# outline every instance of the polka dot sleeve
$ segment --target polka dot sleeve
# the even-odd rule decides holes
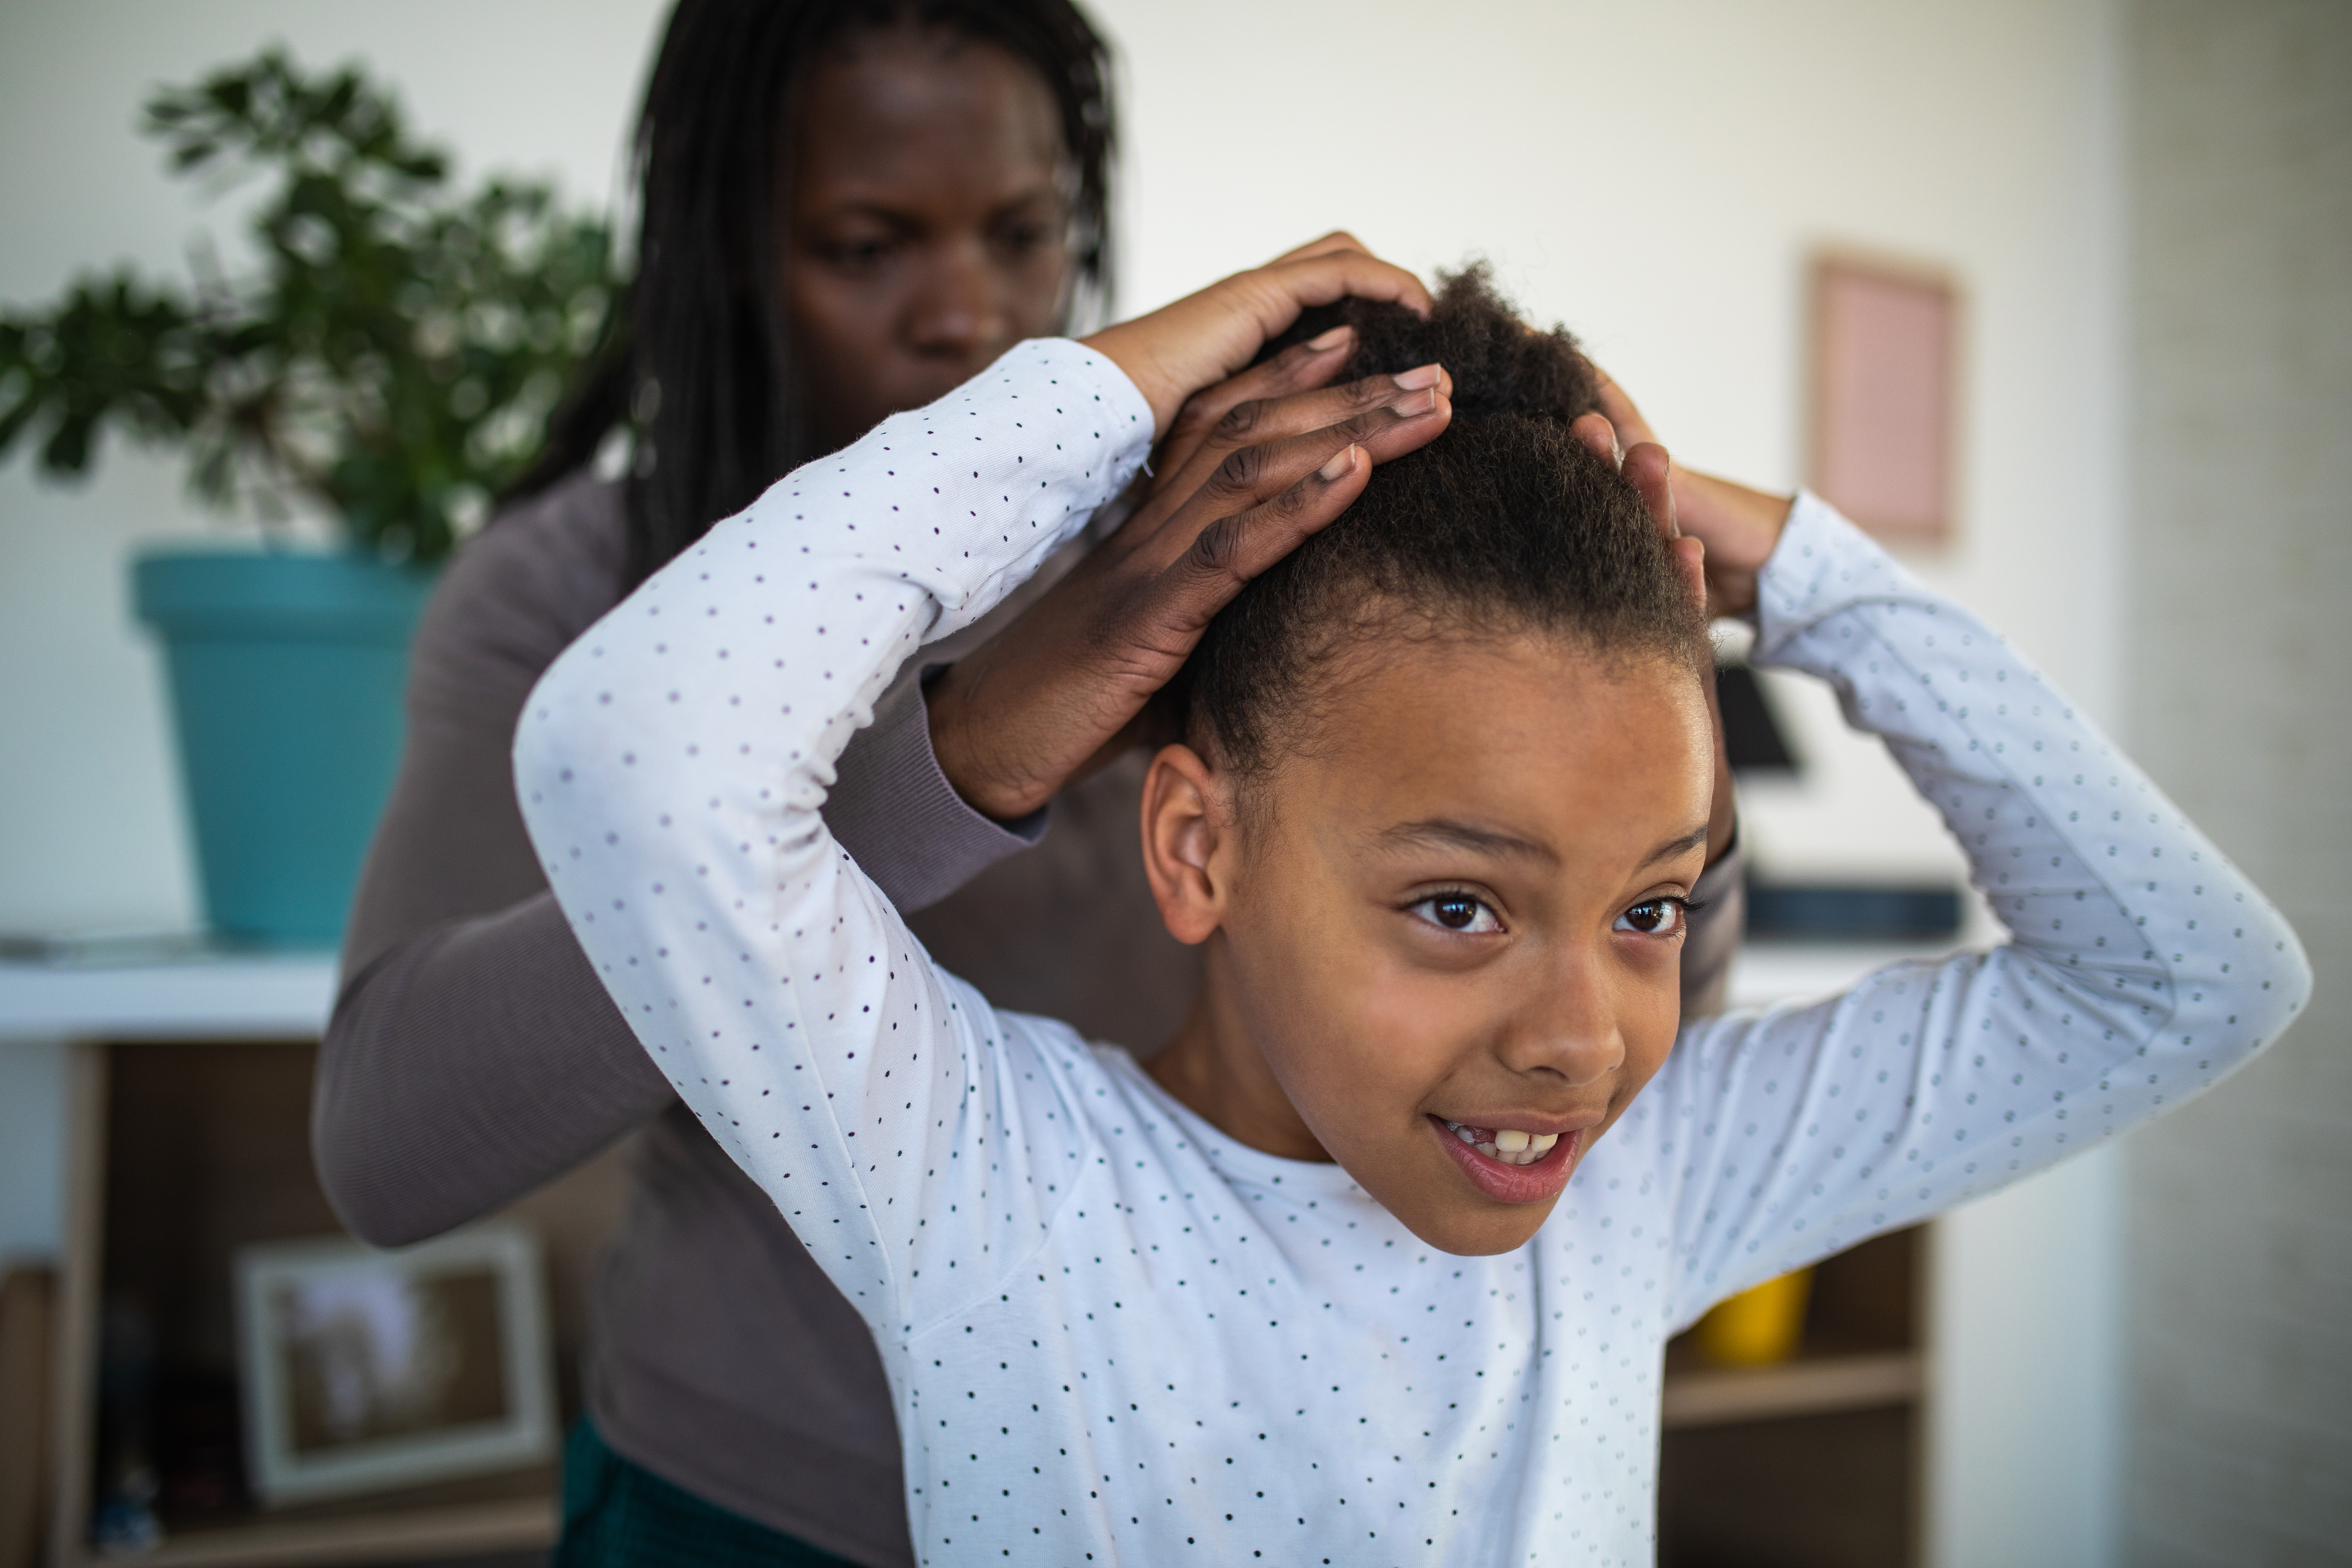
[[[985,613],[1133,477],[1153,434],[1149,406],[1111,363],[1070,342],[1028,342],[939,404],[888,420],[847,450],[796,470],[651,579],[561,657],[532,692],[518,733],[514,765],[527,824],[557,899],[640,1043],[718,1141],[771,1196],[850,1300],[878,1328],[902,1320],[909,1286],[955,1227],[930,1225],[995,1184],[1023,1193],[999,1157],[1051,1159],[1070,1121],[1007,1130],[992,1014],[972,991],[935,970],[888,902],[832,839],[819,814],[837,758],[906,655]],[[971,1278],[984,1247],[938,1258],[936,1269]],[[1019,1202],[990,1210],[1019,1224]]]
[[[2294,934],[2275,909],[2094,725],[1988,626],[1929,590],[1816,498],[1803,495],[1764,575],[1758,660],[1816,674],[1835,687],[1850,723],[1878,734],[1959,842],[2011,941],[1987,952],[1894,966],[1822,1005],[1692,1026],[1634,1117],[1675,1192],[1675,1321],[1745,1286],[2017,1179],[2194,1094],[2276,1037],[2308,996],[2311,973]]]

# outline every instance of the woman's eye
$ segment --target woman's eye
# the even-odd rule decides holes
[[[1007,250],[1016,255],[1028,253],[1045,247],[1058,237],[1054,230],[1045,224],[1024,224],[1007,227],[1000,233],[999,243]]]
[[[1685,915],[1685,906],[1681,900],[1674,899],[1654,899],[1638,903],[1623,912],[1614,923],[1614,929],[1652,936],[1667,936],[1675,934],[1681,930]]]
[[[826,260],[836,266],[854,270],[870,269],[880,265],[889,255],[893,247],[891,240],[881,238],[836,240],[820,247]]]
[[[1486,902],[1471,895],[1460,893],[1442,893],[1421,900],[1410,907],[1421,918],[1450,931],[1476,934],[1500,931],[1499,919]]]

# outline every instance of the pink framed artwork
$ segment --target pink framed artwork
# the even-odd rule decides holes
[[[1948,542],[1954,532],[1960,321],[1960,294],[1949,277],[1933,269],[1829,252],[1813,259],[1811,280],[1811,448],[1807,467],[1811,487],[1864,529],[1890,543],[1932,545]]]

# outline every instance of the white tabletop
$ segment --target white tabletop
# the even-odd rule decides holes
[[[196,954],[111,963],[99,959],[0,961],[0,1038],[98,1037],[120,1039],[316,1038],[324,1031],[336,990],[336,958],[329,952],[278,954]]]
[[[67,962],[0,960],[0,1037],[216,1038],[315,1038],[322,1032],[332,1005],[337,973],[334,955],[323,952],[282,954],[200,953],[117,962],[89,956]],[[1745,1006],[1829,995],[1880,965],[1934,950],[1900,944],[1753,943],[1742,949],[1734,965],[1731,1004]]]

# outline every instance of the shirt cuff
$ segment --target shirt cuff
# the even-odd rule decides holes
[[[949,897],[990,866],[1036,843],[1047,827],[1049,806],[1010,823],[1000,823],[970,806],[944,776],[932,747],[924,688],[928,676],[941,666],[910,664],[876,705],[874,722],[856,734],[837,763],[837,776],[822,812],[835,837],[901,913],[911,913]]]
[[[1748,659],[1758,665],[1776,663],[1789,644],[1832,614],[1863,602],[1916,600],[1924,595],[1916,579],[1878,544],[1818,495],[1800,489],[1777,545],[1759,574],[1757,615],[1758,636]]]

